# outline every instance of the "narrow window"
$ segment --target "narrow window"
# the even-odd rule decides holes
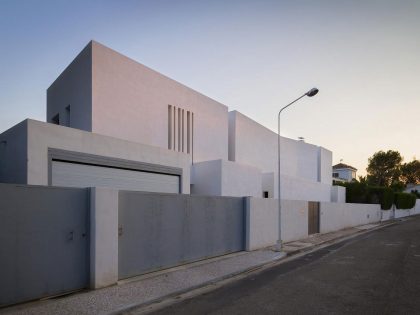
[[[176,144],[176,108],[177,107],[173,106],[173,144],[172,149],[175,150]]]
[[[194,115],[195,114],[191,113],[191,150],[192,160],[192,164],[194,161]]]
[[[269,198],[269,192],[268,191],[264,191],[263,194],[263,198]]]
[[[69,105],[65,108],[66,112],[66,126],[69,127],[70,127],[70,105]]]
[[[172,148],[172,106],[170,105],[168,105],[168,149],[171,150]]]
[[[54,124],[58,125],[60,124],[59,115],[60,114],[56,114],[56,115],[52,117],[51,122]]]
[[[184,109],[182,109],[182,152],[184,152]]]
[[[190,111],[187,111],[187,152],[189,155],[190,151],[190,131],[191,133],[190,128]]]
[[[181,108],[178,108],[178,129],[177,127],[178,131],[178,152],[182,151],[181,150],[181,133],[182,135],[181,130]]]

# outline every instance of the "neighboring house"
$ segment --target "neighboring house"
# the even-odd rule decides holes
[[[416,185],[412,184],[407,184],[407,186],[405,190],[403,191],[409,193],[417,191],[419,194],[420,192],[420,184]]]
[[[354,179],[356,179],[356,175],[357,169],[349,165],[342,163],[340,163],[333,166],[333,170],[332,175],[334,181],[343,182],[350,182]]]
[[[248,196],[276,198],[278,185],[277,174],[277,134],[237,111],[229,111],[228,107],[92,40],[79,54],[47,90],[47,123],[27,119],[0,135],[0,182],[43,185],[79,187],[100,186],[131,190],[224,196]],[[284,199],[323,201],[331,201],[331,178],[332,152],[322,147],[282,137],[281,172],[282,195]]]

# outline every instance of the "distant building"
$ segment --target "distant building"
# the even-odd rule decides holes
[[[350,182],[354,179],[356,179],[356,175],[357,169],[349,165],[342,163],[340,163],[333,166],[333,172],[332,176],[334,181],[343,182]]]
[[[417,185],[413,184],[408,184],[405,190],[403,191],[409,193],[416,192],[416,191],[420,193],[420,186],[418,183]]]

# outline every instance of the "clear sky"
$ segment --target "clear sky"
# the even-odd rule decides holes
[[[378,150],[394,149],[400,151],[407,161],[420,156],[420,1],[389,0],[339,1],[279,1],[228,1],[178,1],[174,0],[124,1],[0,0],[0,132],[29,117],[45,121],[46,101],[46,89],[92,38],[234,109],[238,110],[273,130],[277,128],[276,117],[278,109],[314,86],[320,89],[318,96],[303,99],[282,114],[282,134],[295,139],[301,135],[308,142],[323,146],[333,151],[333,162],[343,161],[359,169],[358,174],[364,174],[368,157]]]

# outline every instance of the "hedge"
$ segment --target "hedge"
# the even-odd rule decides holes
[[[384,210],[390,210],[394,202],[394,193],[392,189],[387,187],[369,187],[368,185],[368,203],[372,203],[370,204],[377,203],[375,204],[380,203],[381,205],[381,209]]]
[[[416,202],[416,197],[414,194],[408,193],[395,193],[395,204],[397,209],[411,209],[415,206]]]
[[[364,183],[357,182],[341,183],[340,186],[344,186],[346,189],[346,203],[354,203],[377,204],[381,204],[381,209],[386,210],[390,210],[394,201],[394,194],[391,188],[383,187],[373,187],[369,186]]]

